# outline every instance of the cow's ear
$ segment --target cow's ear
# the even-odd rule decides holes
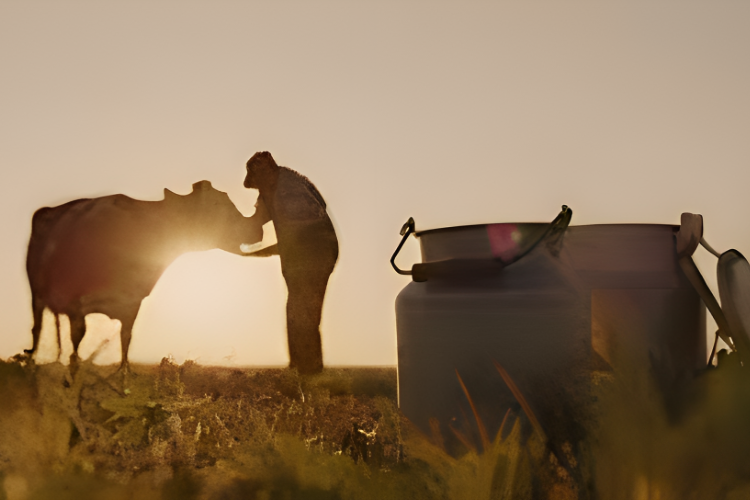
[[[193,188],[193,192],[198,192],[210,189],[212,188],[210,181],[205,180],[194,183],[192,186]]]
[[[164,190],[164,199],[167,200],[175,200],[181,198],[181,196],[173,192],[166,188]]]

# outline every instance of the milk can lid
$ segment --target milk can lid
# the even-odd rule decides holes
[[[744,347],[750,349],[750,265],[743,255],[737,250],[732,249],[721,254],[717,267],[718,286],[722,309],[736,341],[740,343],[740,350]]]

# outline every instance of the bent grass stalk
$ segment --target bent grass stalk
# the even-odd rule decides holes
[[[547,442],[546,434],[531,408],[528,402],[518,387],[507,372],[497,361],[493,360],[493,364],[516,399],[521,406],[535,431],[538,433],[543,442]],[[477,411],[476,406],[470,394],[457,369],[456,370],[456,375],[460,385],[468,401],[477,425],[484,450],[488,450],[490,445],[489,437],[485,426]],[[462,443],[468,448],[476,451],[476,447],[472,444],[469,438],[455,428],[450,427],[451,430]],[[501,433],[510,412],[510,408],[506,413],[500,427],[499,433]]]
[[[494,439],[490,441],[487,429],[478,412],[474,401],[466,385],[456,369],[456,376],[472,411],[482,441],[483,451],[479,453],[473,441],[463,433],[449,425],[450,430],[470,452],[453,462],[446,476],[450,485],[450,498],[461,499],[512,499],[517,500],[534,498],[533,476],[536,476],[534,462],[539,466],[545,447],[542,442],[535,439],[523,445],[520,421],[517,417],[508,435],[503,439],[507,423],[511,413],[510,407],[505,413]],[[514,392],[523,400],[522,407],[531,413],[530,408],[521,394],[513,383]],[[541,438],[545,435],[541,433],[537,436]]]
[[[493,364],[516,399],[519,403],[529,419],[530,422],[535,430],[540,436],[545,443],[547,441],[546,434],[543,429],[527,401],[508,373],[497,361],[493,360]]]
[[[476,409],[476,407],[457,369],[456,370],[456,375],[463,391],[466,396],[477,424],[483,447],[483,450],[487,451],[489,449],[490,443],[486,428],[481,419]],[[463,440],[459,434],[455,429],[454,432],[463,443]]]

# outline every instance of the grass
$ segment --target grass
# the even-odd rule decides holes
[[[718,368],[711,368],[700,372],[679,398],[680,409],[677,414],[666,412],[664,402],[646,373],[600,378],[595,391],[599,403],[597,420],[599,424],[592,447],[592,453],[596,460],[595,480],[600,500],[683,500],[726,499],[737,500],[750,498],[750,369],[740,366],[736,355],[724,352],[720,354]]]
[[[112,368],[84,362],[73,380],[62,364],[29,365],[20,359],[0,362],[0,397],[4,403],[0,411],[0,498],[17,499],[237,499],[241,498],[380,499],[424,499],[532,498],[518,494],[531,489],[531,467],[539,444],[524,443],[519,419],[509,418],[505,438],[499,433],[483,454],[473,450],[455,459],[411,425],[397,410],[395,369],[360,368],[324,370],[320,375],[304,377],[289,369],[237,369],[201,366],[189,361],[180,366],[165,358],[158,366],[134,366],[134,373],[124,378]]]
[[[482,432],[481,450],[466,438],[466,452],[455,458],[444,451],[442,435],[421,433],[397,410],[395,369],[326,369],[322,374],[304,377],[289,369],[238,369],[201,366],[189,361],[179,366],[165,358],[159,366],[134,366],[134,374],[124,378],[112,368],[84,362],[74,380],[60,363],[30,366],[21,359],[0,362],[0,499],[449,499],[553,499],[596,498],[601,500],[750,499],[750,377],[732,356],[721,355],[719,367],[702,373],[684,396],[679,420],[668,416],[647,377],[598,376],[595,388],[598,427],[590,432],[591,485],[576,484],[570,472],[571,457],[564,457],[565,467],[547,446],[544,432],[507,372],[496,367],[525,410],[519,415],[508,414],[495,437]],[[470,406],[474,406],[469,390],[464,387]],[[475,425],[484,428],[475,411]]]

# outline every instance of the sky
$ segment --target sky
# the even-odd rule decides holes
[[[0,333],[0,357],[8,357],[31,345],[31,306],[24,262],[33,211],[74,199],[120,193],[143,200],[162,200],[164,188],[186,195],[195,181],[206,179],[226,193],[246,216],[252,214],[257,191],[242,188],[245,161],[256,151],[270,151],[278,163],[307,175],[326,198],[340,241],[340,260],[330,280],[321,326],[325,362],[330,365],[395,365],[396,357],[395,297],[410,279],[396,274],[388,264],[402,225],[411,215],[419,230],[465,224],[551,220],[565,203],[574,209],[573,225],[604,223],[678,223],[682,211],[704,214],[706,240],[720,252],[732,248],[750,254],[750,3],[739,1],[398,1],[67,1],[1,0],[0,5]],[[144,303],[134,328],[129,358],[137,362],[157,362],[164,356],[232,366],[286,364],[285,289],[278,258],[248,259],[215,250],[183,255],[169,268]],[[117,323],[93,314],[80,353],[103,363],[119,361]],[[695,259],[715,291],[715,258],[700,248]],[[40,360],[56,358],[50,320],[46,323]],[[405,267],[419,260],[418,240],[411,239],[399,258]]]

